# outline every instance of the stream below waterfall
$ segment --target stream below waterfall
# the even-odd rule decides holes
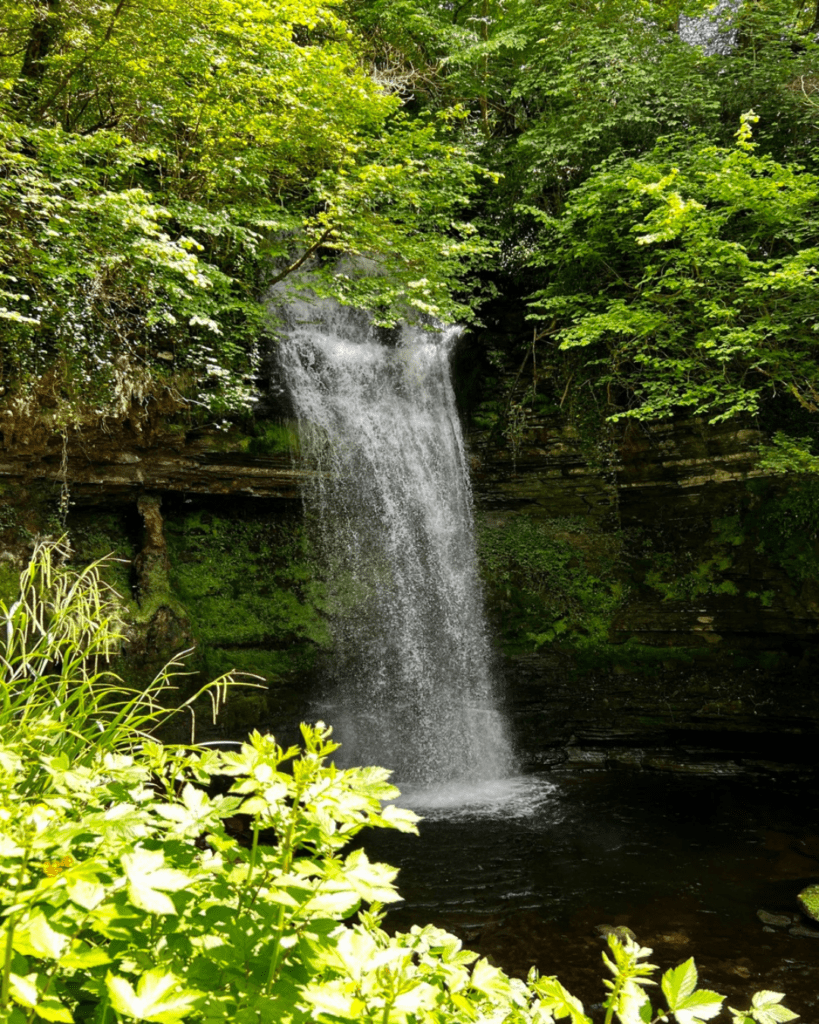
[[[651,960],[664,970],[693,955],[700,969],[701,983],[727,995],[733,1007],[761,988],[787,992],[786,1004],[808,1024],[819,1022],[819,940],[791,935],[783,928],[765,931],[756,910],[797,915],[796,893],[819,876],[819,831],[805,808],[816,806],[817,788],[787,780],[670,776],[654,773],[567,771],[523,779],[493,807],[461,808],[447,801],[423,811],[419,838],[378,831],[369,831],[363,841],[370,856],[400,867],[398,886],[406,901],[388,912],[387,928],[405,929],[414,924],[433,923],[458,934],[468,947],[491,957],[497,965],[524,978],[533,963],[543,973],[553,973],[589,1007],[602,1001],[603,941],[594,929],[601,924],[630,926],[642,944],[655,948]]]

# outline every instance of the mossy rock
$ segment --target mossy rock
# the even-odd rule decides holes
[[[19,597],[20,588],[20,579],[21,567],[11,558],[4,558],[0,563],[0,599],[9,605]]]
[[[798,895],[797,899],[803,912],[809,917],[814,920],[819,921],[819,884],[813,884],[802,890]]]
[[[299,451],[300,440],[295,422],[281,423],[276,423],[268,421],[258,421],[255,425],[255,436],[244,439],[241,446],[251,455],[265,456],[276,455],[289,455]]]

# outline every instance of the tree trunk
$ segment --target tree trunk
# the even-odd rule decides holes
[[[30,110],[38,95],[41,83],[46,71],[46,60],[58,36],[60,27],[59,16],[61,0],[37,0],[34,20],[32,24],[20,71],[11,96],[11,106],[24,116]]]

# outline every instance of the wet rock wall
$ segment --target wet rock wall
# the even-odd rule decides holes
[[[815,763],[819,740],[819,689],[816,684],[819,611],[812,513],[815,483],[771,478],[760,469],[757,448],[763,436],[752,426],[709,426],[696,420],[650,426],[631,424],[591,443],[556,417],[530,420],[518,436],[517,450],[487,432],[472,433],[474,495],[487,532],[510,537],[525,524],[537,524],[546,545],[558,539],[573,553],[579,611],[571,612],[571,580],[563,608],[541,601],[542,615],[565,625],[563,632],[508,629],[516,619],[516,590],[536,613],[538,588],[510,571],[504,581],[487,572],[485,586],[495,629],[502,639],[506,699],[529,763],[703,771],[775,771],[786,764],[804,771]],[[607,590],[616,595],[584,623],[582,607],[594,607],[596,594]]]
[[[468,440],[490,615],[500,651],[503,696],[529,766],[572,765],[727,771],[811,765],[819,732],[819,689],[815,684],[819,630],[819,559],[812,529],[810,485],[764,476],[755,450],[761,436],[752,425],[711,427],[694,420],[648,428],[638,425],[589,439],[555,416],[529,417],[513,441],[474,429]],[[80,559],[117,553],[112,580],[126,600],[132,633],[120,667],[126,679],[143,679],[179,650],[193,647],[194,681],[235,667],[258,674],[265,688],[237,695],[215,733],[236,735],[255,725],[288,730],[308,706],[312,675],[327,643],[320,575],[305,546],[300,490],[311,470],[299,462],[291,428],[273,419],[254,429],[131,428],[128,424],[90,426],[62,437],[46,422],[22,436],[7,428],[0,453],[0,524],[5,551],[0,567],[0,587],[11,588],[29,536],[70,528]]]

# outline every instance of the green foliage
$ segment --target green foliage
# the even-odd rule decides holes
[[[132,594],[131,561],[139,546],[126,517],[114,515],[72,516],[71,531],[74,564],[80,566],[113,552],[119,557],[105,560],[101,568],[105,580],[121,595],[122,615],[136,632],[136,645],[160,608],[168,608],[185,629],[179,645],[195,644],[189,667],[209,679],[237,668],[271,682],[310,670],[317,648],[328,643],[326,595],[300,518],[254,511],[242,505],[228,514],[223,509],[190,511],[168,508],[164,526],[171,571],[137,598]],[[138,686],[145,674],[126,653],[116,664],[116,670]],[[262,421],[262,441],[285,442],[284,427],[267,432]],[[232,694],[225,720],[238,720],[239,695]],[[258,722],[258,715],[244,721]]]
[[[345,957],[370,970],[373,999],[389,989],[390,971],[376,972],[392,959],[375,948],[395,946],[372,923],[349,929],[337,923],[363,904],[394,901],[394,869],[370,862],[360,849],[342,856],[340,851],[366,824],[414,831],[413,816],[381,803],[397,795],[381,769],[334,770],[324,760],[335,748],[323,727],[303,728],[305,751],[280,749],[271,738],[254,734],[238,754],[189,754],[146,743],[136,758],[108,753],[100,746],[92,763],[76,766],[64,754],[42,753],[32,769],[41,781],[39,803],[21,803],[16,780],[24,752],[4,737],[0,762],[2,776],[0,899],[14,908],[0,934],[5,957],[0,1004],[11,1020],[30,1018],[67,1022],[105,1014],[107,1006],[126,1019],[170,1024],[185,1019],[308,1020],[311,1009],[335,993],[332,979],[346,978]],[[223,819],[235,813],[249,814],[255,827],[252,849],[244,849],[226,833]],[[201,786],[216,772],[235,778],[230,795],[210,798]],[[435,934],[406,937],[411,948],[435,944]],[[263,847],[257,839],[263,829],[275,829],[279,843]],[[412,953],[401,951],[393,959],[411,959]],[[448,957],[458,964],[457,948]]]
[[[759,538],[759,550],[764,551],[771,560],[784,568],[791,578],[800,583],[819,577],[819,545],[816,538],[819,533],[819,480],[809,477],[798,478],[783,492],[764,501],[749,519]]]
[[[791,437],[781,430],[775,432],[769,444],[764,444],[759,447],[760,456],[759,467],[772,474],[819,474],[819,458],[812,453],[813,441],[812,437]]]
[[[766,520],[776,524],[778,534],[785,539],[799,537],[802,541],[815,539],[819,528],[819,480],[804,480],[791,486],[772,502],[764,514]]]
[[[456,141],[457,111],[441,111],[422,120],[405,117],[398,97],[384,92],[362,67],[360,41],[332,4],[311,0],[284,1],[172,0],[156,11],[143,0],[46,3],[10,4],[0,15],[0,206],[0,311],[5,327],[0,353],[2,377],[30,400],[45,396],[69,419],[96,407],[110,415],[126,415],[153,395],[179,402],[183,394],[216,414],[252,405],[258,340],[268,330],[260,301],[268,285],[312,261],[322,291],[373,308],[387,321],[399,311],[454,319],[470,313],[454,294],[462,275],[488,251],[460,215],[478,184],[468,149]],[[335,270],[338,256],[365,256],[383,272],[359,279]]]
[[[667,579],[668,574],[673,572],[675,559],[668,557],[658,559],[659,567],[646,573],[645,580],[646,584],[659,592],[665,601],[687,601],[707,595],[726,595],[733,596],[739,594],[739,589],[732,581],[722,578],[722,573],[731,568],[732,564],[730,557],[724,556],[699,562],[691,571]]]
[[[707,549],[713,552],[712,556],[695,562],[691,552],[657,547],[651,538],[642,538],[642,554],[649,566],[644,577],[644,583],[660,593],[664,601],[691,601],[707,595],[738,595],[739,589],[735,582],[727,576],[734,567],[737,548],[741,547],[746,541],[745,529],[740,514],[713,519],[711,526],[711,534],[707,542]],[[747,595],[757,597],[765,601],[765,595]]]
[[[532,258],[532,264],[551,268],[553,283],[530,299],[534,316],[557,321],[562,349],[584,348],[609,396],[611,418],[662,419],[681,409],[717,421],[757,410],[763,398],[784,386],[805,406],[815,408],[815,266],[819,236],[819,179],[798,166],[781,164],[757,153],[750,132],[755,116],[746,115],[731,149],[674,136],[640,159],[611,158],[571,195],[562,218],[542,220],[552,245]]]
[[[611,991],[605,1003],[606,1011],[605,1024],[611,1024],[615,1013],[621,1024],[658,1024],[669,1019],[669,1012],[677,1024],[699,1024],[712,1019],[720,1013],[725,997],[705,989],[697,989],[698,973],[693,958],[662,974],[661,988],[668,1010],[653,1007],[644,987],[657,984],[648,977],[658,968],[642,961],[653,952],[628,938],[621,942],[615,935],[609,935],[608,941],[613,957],[603,956],[604,962],[614,976],[614,980],[604,982]],[[735,1024],[772,1024],[796,1019],[797,1015],[780,1005],[784,994],[762,990],[753,996],[751,1008],[746,1011],[729,1008]]]
[[[536,521],[520,514],[502,525],[492,526],[486,519],[479,524],[479,557],[491,607],[496,605],[502,614],[502,629],[505,642],[512,645],[533,644],[536,649],[559,638],[580,646],[606,642],[610,622],[625,596],[613,573],[613,560],[608,553],[587,559],[582,550],[582,530],[572,520]]]
[[[6,499],[5,492],[5,488],[0,487],[0,532],[13,530],[19,525],[18,516],[18,512],[15,506]]]
[[[758,138],[764,150],[780,159],[809,163],[816,169],[816,146],[813,137],[816,125],[815,76],[817,48],[816,30],[819,25],[815,3],[798,0],[760,0],[760,2],[740,4],[732,21],[738,44],[728,57],[712,62],[718,75],[723,123],[729,128],[751,106],[760,116]]]
[[[815,884],[806,887],[799,893],[798,898],[800,905],[810,918],[819,921],[819,884]]]
[[[17,596],[19,589],[19,571],[13,561],[7,561],[5,560],[0,563],[0,599],[8,605],[12,603]]]
[[[253,1020],[275,1024],[304,1024],[308,1021],[392,1024],[441,1024],[485,1020],[516,1024],[591,1023],[581,1004],[553,977],[540,977],[533,968],[527,985],[462,949],[459,939],[429,925],[391,936],[381,929],[381,905],[397,900],[394,868],[370,861],[362,849],[345,850],[365,826],[415,831],[415,815],[387,803],[398,795],[381,768],[340,769],[326,762],[336,748],[323,724],[302,727],[304,749],[281,749],[272,738],[254,732],[237,753],[184,751],[147,742],[131,756],[115,755],[99,747],[90,763],[74,766],[65,755],[42,751],[29,769],[40,784],[36,799],[19,792],[24,753],[16,743],[0,740],[0,898],[10,909],[0,933],[3,956],[0,1009],[10,1022],[102,1020],[111,1009],[121,1019],[168,1024],[189,1020]],[[639,962],[651,951],[612,935],[607,1022],[657,1021],[643,991],[653,966]],[[663,993],[678,1024],[697,1024],[712,1017],[724,998],[696,988],[696,970],[691,960],[663,976]],[[739,1021],[788,1021],[796,1016],[779,1005],[779,993],[756,993],[752,1011],[732,1011]],[[253,842],[248,849],[227,832],[224,820],[238,813],[252,820]],[[209,796],[206,786],[215,774],[234,780],[227,795]],[[39,726],[32,720],[28,737],[36,738]]]
[[[347,9],[367,35],[379,72],[429,106],[444,105],[456,101],[469,105],[484,155],[505,176],[499,191],[484,198],[489,208],[485,230],[498,231],[509,249],[527,236],[530,224],[514,226],[520,215],[514,204],[523,201],[557,206],[568,185],[584,177],[592,165],[618,147],[637,149],[653,144],[662,125],[713,124],[719,109],[716,83],[708,81],[708,64],[699,52],[680,42],[672,30],[681,6],[677,3],[567,5],[547,0],[534,4],[519,0],[470,0],[451,8],[424,0],[348,0]]]
[[[0,600],[0,614],[5,626],[0,648],[0,734],[26,761],[17,783],[19,793],[38,793],[49,781],[37,763],[43,753],[77,767],[91,764],[100,751],[129,753],[149,733],[208,693],[215,713],[228,687],[236,681],[229,673],[208,684],[177,708],[168,710],[162,702],[181,666],[177,659],[166,666],[144,690],[128,689],[107,667],[122,643],[119,598],[101,578],[102,563],[94,563],[77,572],[64,563],[70,551],[63,542],[39,541],[28,563],[20,574],[16,599],[8,604]]]
[[[527,294],[541,349],[563,345],[538,362],[560,384],[552,404],[594,382],[608,415],[661,419],[682,410],[715,420],[750,411],[784,391],[816,409],[813,294],[816,238],[816,20],[812,5],[785,0],[739,3],[724,13],[735,41],[725,53],[708,55],[679,37],[678,18],[708,12],[708,0],[606,0],[594,5],[522,0],[469,0],[452,6],[427,0],[242,0],[171,0],[157,13],[140,1],[39,0],[38,4],[7,3],[0,15],[0,173],[2,374],[34,411],[40,399],[57,406],[61,423],[94,407],[119,416],[145,408],[153,395],[221,415],[253,405],[260,339],[271,333],[259,306],[269,284],[309,267],[312,290],[371,309],[380,324],[405,316],[474,319],[476,306],[505,289],[515,302]],[[516,438],[514,405],[483,411]]]
[[[3,283],[5,329],[1,353],[3,378],[31,396],[59,399],[64,414],[94,402],[110,414],[124,415],[135,398],[139,402],[174,379],[193,374],[203,401],[210,401],[213,382],[223,384],[223,393],[233,388],[232,403],[242,405],[240,349],[224,335],[228,325],[237,340],[243,331],[255,338],[261,328],[261,314],[249,295],[213,262],[199,256],[204,244],[194,239],[195,227],[181,223],[140,180],[143,164],[154,159],[156,152],[107,129],[87,137],[70,135],[57,128],[27,128],[0,120],[0,217],[6,226],[0,251],[0,279]],[[21,208],[28,213],[21,221],[13,212]]]
[[[122,514],[95,512],[93,518],[78,520],[73,516],[70,529],[71,561],[77,568],[94,562],[99,564],[101,578],[115,591],[122,606],[122,615],[130,621],[138,612],[136,601],[131,599],[132,585],[131,576],[135,542],[129,531],[126,516]]]
[[[795,1015],[789,1010],[781,1005],[783,994],[770,991],[760,991],[753,996],[751,1008],[747,1011],[738,1011],[731,1007],[728,1008],[734,1016],[734,1024],[780,1024],[794,1019]]]
[[[536,218],[530,210],[560,211],[567,192],[586,178],[594,165],[613,154],[634,155],[651,148],[661,134],[690,129],[715,130],[719,116],[718,86],[702,53],[680,41],[672,26],[676,15],[673,4],[626,4],[607,2],[593,8],[555,4],[519,5],[527,40],[522,68],[511,84],[510,93],[519,130],[507,162],[514,189],[516,212],[526,226],[514,250],[516,259],[525,259],[532,251]],[[548,241],[537,239],[539,250]]]
[[[644,583],[659,593],[665,601],[690,602],[705,596],[737,596],[748,560],[761,554],[785,571],[794,583],[801,584],[819,578],[819,481],[807,474],[797,475],[785,488],[781,483],[761,480],[749,483],[749,493],[738,512],[712,520],[710,535],[703,545],[701,540],[695,543],[696,556],[683,545],[669,544],[660,537],[635,538],[644,568]],[[745,590],[744,597],[759,601],[763,607],[772,607],[776,596],[775,589]]]
[[[816,67],[817,49],[815,5],[786,0],[733,3],[721,15],[733,41],[722,53],[709,54],[679,37],[678,17],[707,14],[712,4],[667,2],[574,4],[484,0],[444,6],[421,0],[348,0],[347,8],[366,34],[377,68],[420,105],[435,107],[457,99],[469,106],[483,163],[504,175],[497,187],[483,193],[478,214],[482,230],[501,247],[491,286],[508,294],[491,312],[497,327],[486,346],[511,333],[508,307],[526,295],[536,334],[541,377],[550,379],[561,408],[590,384],[599,391],[599,406],[609,417],[666,418],[681,412],[700,414],[714,421],[753,411],[786,392],[812,410],[817,407],[814,302],[817,229]],[[502,419],[514,442],[513,404],[488,393],[479,424],[486,429]],[[530,341],[523,330],[503,340],[516,366]]]

